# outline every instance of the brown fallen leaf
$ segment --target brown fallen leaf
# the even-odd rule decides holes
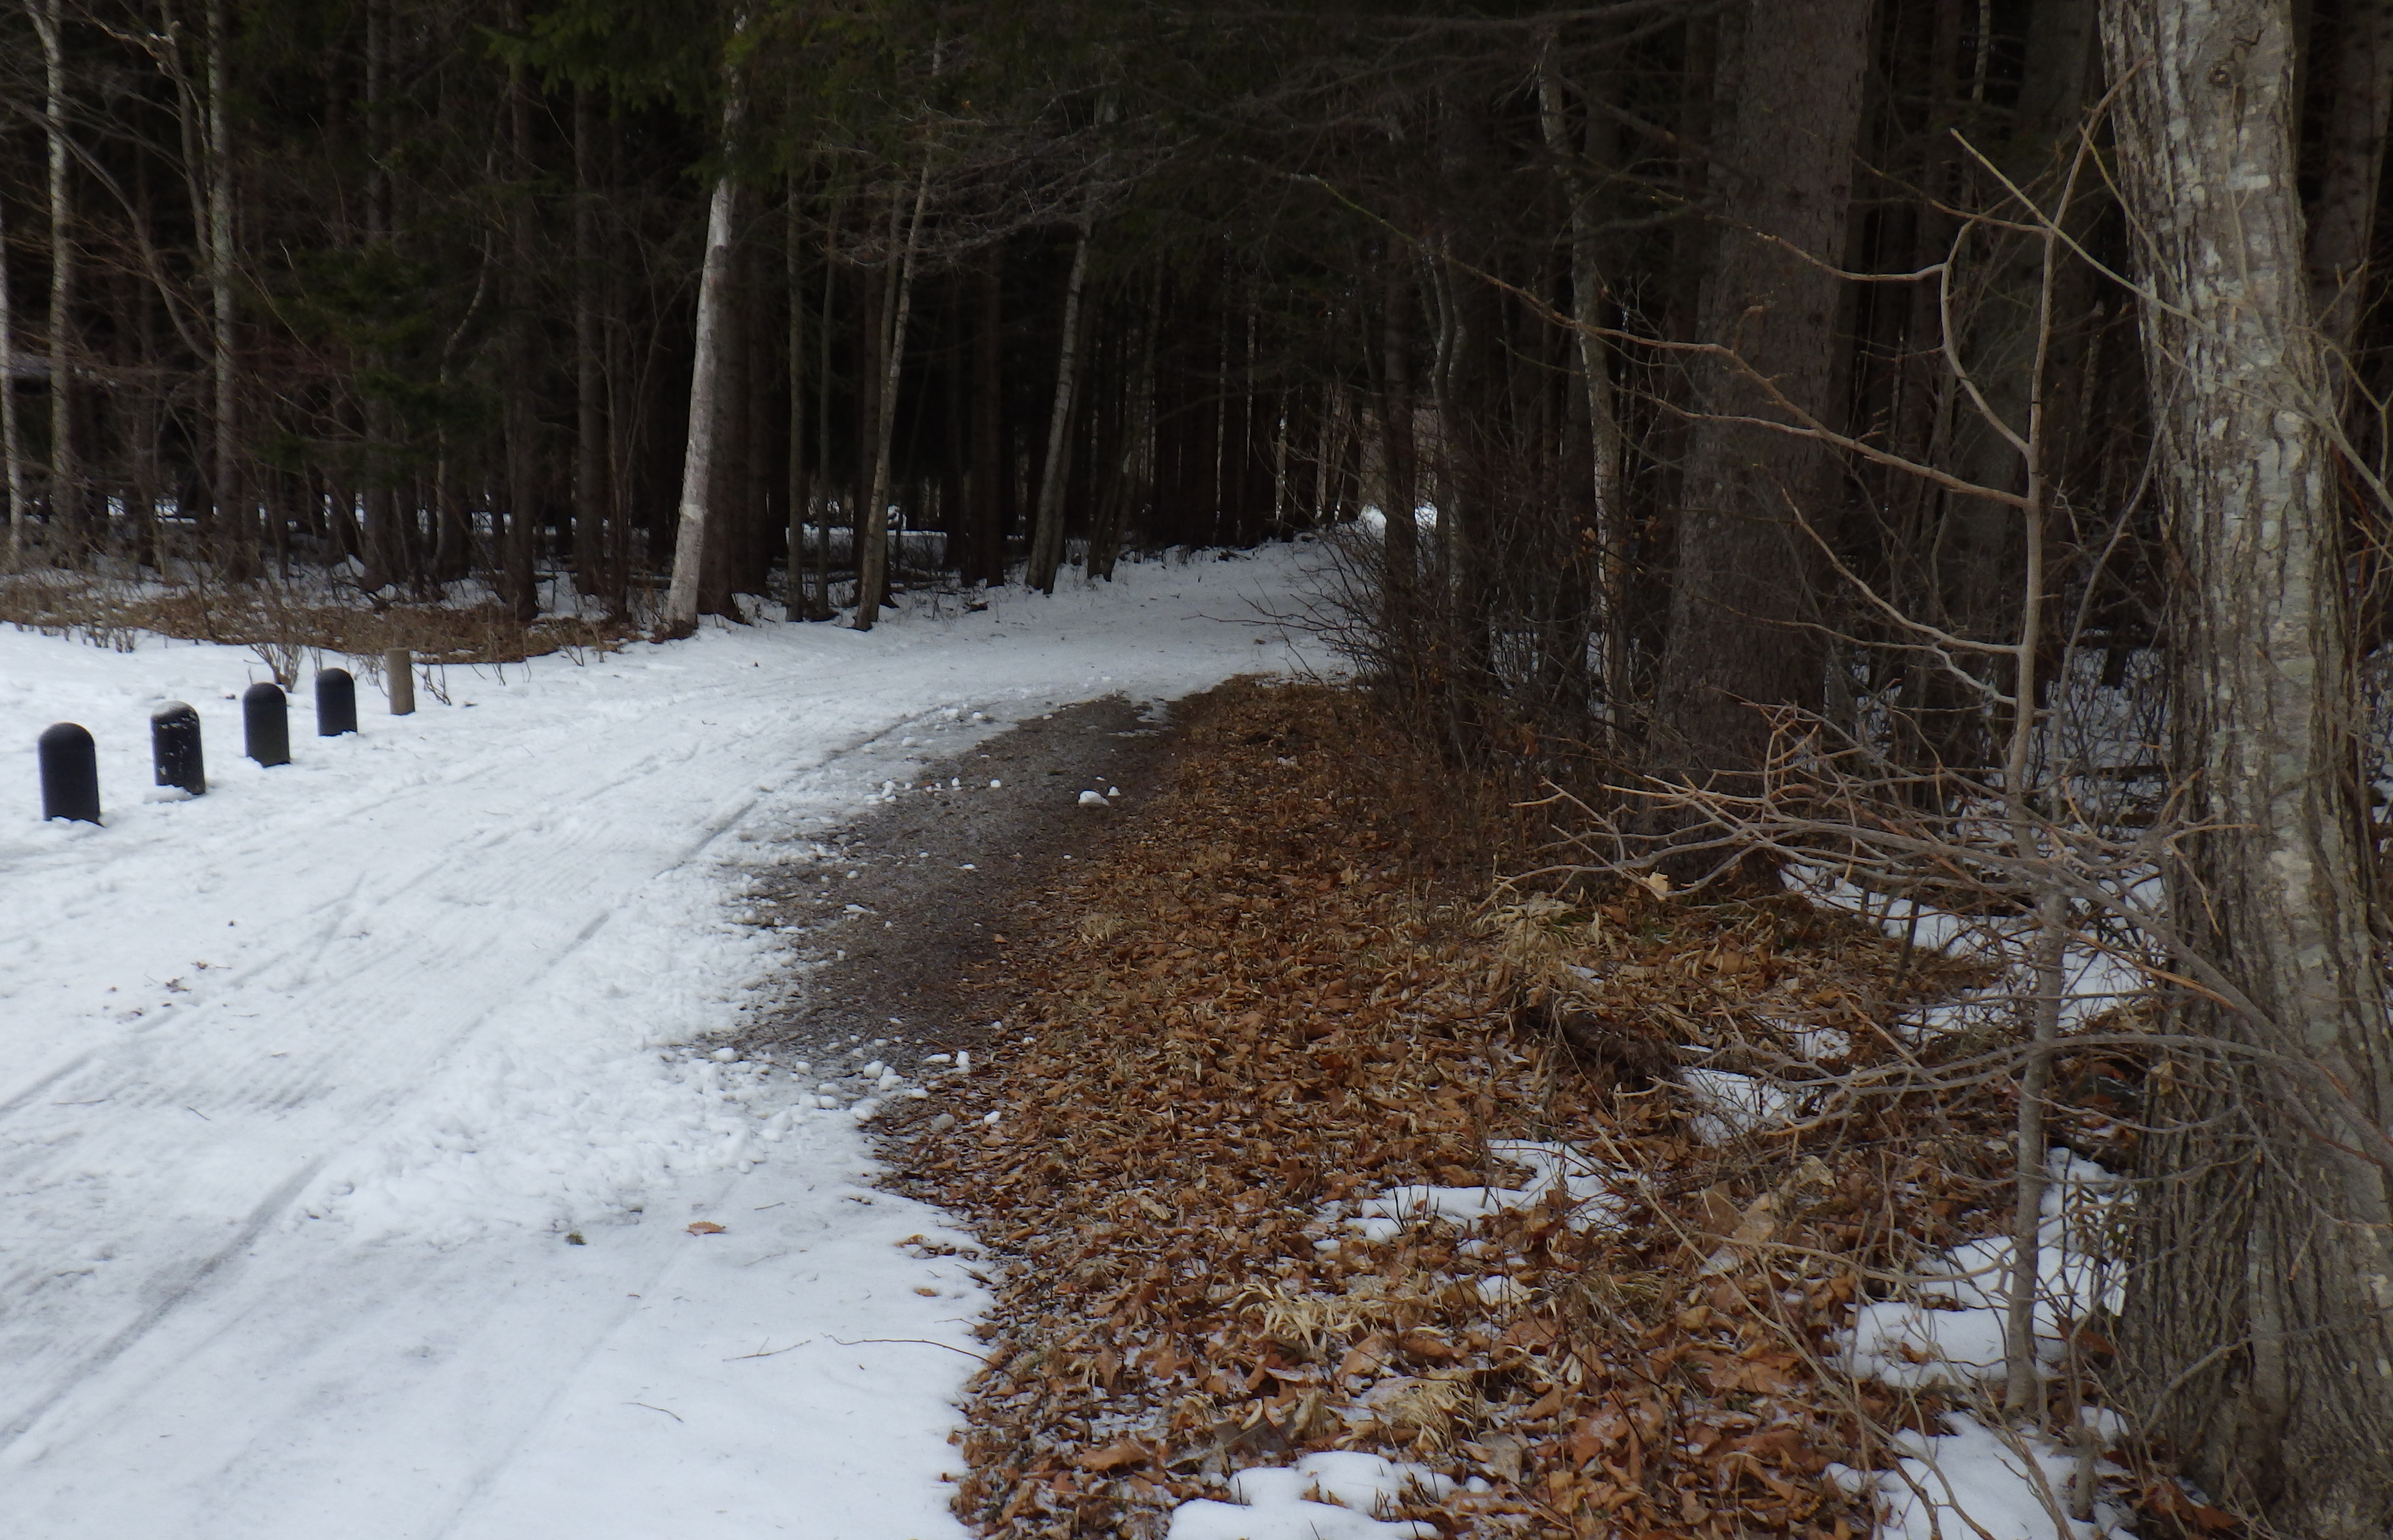
[[[687,1228],[687,1233],[693,1235],[713,1234],[726,1233],[726,1227],[711,1220],[697,1220],[689,1224]]]
[[[1383,1334],[1374,1332],[1348,1351],[1335,1371],[1335,1378],[1350,1387],[1353,1381],[1379,1372],[1392,1364],[1394,1349]]]
[[[1404,1332],[1397,1344],[1405,1353],[1415,1357],[1442,1361],[1459,1356],[1460,1351],[1443,1332],[1434,1328],[1421,1327]]]
[[[1146,1463],[1153,1458],[1152,1452],[1133,1441],[1124,1440],[1099,1450],[1084,1452],[1076,1462],[1085,1468],[1101,1472]]]

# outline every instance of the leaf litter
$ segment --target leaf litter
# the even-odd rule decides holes
[[[1837,1365],[1857,1306],[1897,1295],[1921,1258],[1998,1225],[2008,1189],[2007,1080],[1973,1079],[1956,1095],[1936,1064],[1977,1045],[1906,1045],[1883,1024],[1976,981],[1963,964],[1910,954],[1876,928],[1784,895],[1697,907],[1630,883],[1490,888],[1484,873],[1525,847],[1449,767],[1424,763],[1354,691],[1237,683],[1191,703],[1169,785],[1066,884],[1026,899],[987,1002],[1020,1028],[1018,1051],[959,1088],[954,1120],[917,1117],[891,1144],[900,1184],[966,1216],[990,1246],[986,1368],[972,1381],[955,1509],[987,1536],[1167,1536],[1178,1509],[1291,1480],[1331,1452],[1366,1453],[1419,1474],[1378,1516],[1445,1535],[1853,1536],[1880,1519],[1852,1470],[1891,1470],[1961,1403],[1936,1388],[1857,1382]],[[1777,1089],[1740,1105],[1714,1077],[1749,1077]]]

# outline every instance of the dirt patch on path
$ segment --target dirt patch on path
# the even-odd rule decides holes
[[[830,1071],[846,1056],[873,1057],[909,1076],[922,1076],[930,1053],[991,1052],[1003,996],[989,997],[990,982],[1007,974],[1006,956],[1037,920],[1046,890],[1139,816],[1175,748],[1168,712],[1116,696],[1027,720],[960,754],[927,764],[909,785],[889,787],[880,805],[762,877],[751,894],[751,920],[790,936],[800,970],[800,985],[781,1005],[760,1015],[739,1044],[748,1052]],[[860,1097],[869,1086],[845,1086],[835,1074],[829,1082]],[[1105,807],[1081,803],[1088,790],[1106,799]]]

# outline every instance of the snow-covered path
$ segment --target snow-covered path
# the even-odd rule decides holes
[[[936,1213],[870,1189],[870,1157],[850,1118],[805,1109],[789,1078],[706,1053],[772,965],[772,938],[735,922],[740,868],[851,813],[919,753],[950,752],[1002,720],[1114,691],[1164,698],[1289,659],[1254,607],[1290,608],[1299,553],[1250,560],[1126,566],[1111,590],[1007,600],[963,618],[907,617],[867,635],[820,626],[712,629],[685,643],[448,677],[450,700],[393,720],[361,685],[362,737],[319,741],[294,698],[294,765],[266,771],[240,758],[238,691],[264,672],[245,649],[150,642],[130,655],[0,632],[0,1509],[11,1536],[674,1536],[957,1534],[939,1480],[980,1295],[960,1264],[898,1243],[943,1233]],[[99,739],[106,827],[39,824],[32,740],[59,719],[79,720]],[[148,712],[177,698],[200,708],[212,790],[198,801],[149,801]]]

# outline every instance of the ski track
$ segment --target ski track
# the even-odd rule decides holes
[[[267,772],[238,759],[238,690],[256,667],[240,649],[149,644],[128,656],[0,633],[0,1505],[12,1535],[653,1536],[959,1534],[935,1479],[963,1357],[916,1349],[796,1349],[756,1374],[709,1336],[764,1325],[793,1338],[962,1339],[977,1287],[890,1242],[941,1228],[935,1212],[864,1189],[870,1160],[845,1115],[788,1111],[801,1087],[736,1075],[682,1047],[736,1025],[739,987],[770,970],[769,942],[731,922],[742,867],[846,816],[922,753],[953,753],[1011,717],[1103,693],[1167,698],[1289,656],[1190,607],[1193,595],[1227,620],[1292,605],[1301,553],[1237,564],[1130,568],[1116,589],[942,621],[911,615],[865,636],[803,625],[708,630],[686,643],[448,679],[453,704],[391,720],[361,683],[362,737],[320,741],[294,690],[294,765]],[[82,720],[100,740],[107,828],[35,824],[31,739],[52,718]],[[178,694],[202,709],[212,793],[190,803],[145,801],[148,709]],[[614,1379],[677,1386],[687,1409],[591,1399]],[[701,1246],[681,1232],[686,1214],[752,1212]],[[753,1401],[772,1375],[799,1387]]]

